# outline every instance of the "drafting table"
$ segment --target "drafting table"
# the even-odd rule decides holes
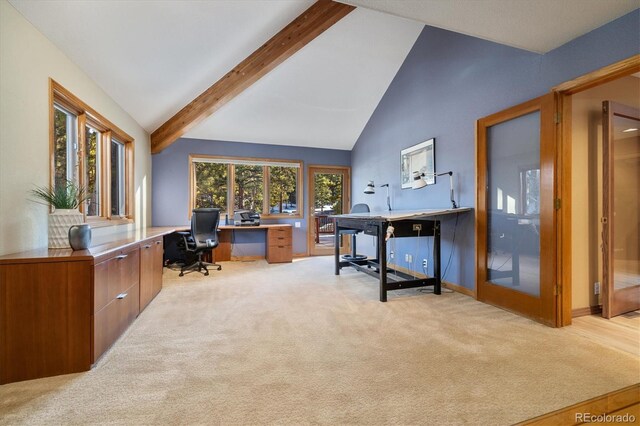
[[[387,292],[393,290],[429,286],[434,286],[434,294],[441,294],[440,223],[439,216],[468,212],[472,208],[458,208],[456,209],[438,209],[403,211],[394,211],[355,213],[331,216],[335,221],[335,274],[339,275],[342,267],[352,267],[359,271],[366,273],[379,279],[380,297],[381,302],[387,302]],[[434,236],[433,254],[434,276],[425,278],[417,278],[409,274],[387,267],[387,254],[386,243],[387,229],[391,224],[394,229],[392,238]],[[341,260],[340,255],[340,230],[361,230],[364,234],[376,237],[377,241],[377,255],[376,259],[354,260]]]

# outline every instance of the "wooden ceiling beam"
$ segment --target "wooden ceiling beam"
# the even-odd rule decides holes
[[[319,0],[214,84],[183,108],[151,134],[151,152],[155,154],[163,150],[195,126],[211,115],[218,109],[265,75],[352,11],[356,7],[328,0]]]

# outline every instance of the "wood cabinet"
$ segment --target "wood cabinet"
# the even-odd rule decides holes
[[[140,252],[137,244],[132,246],[118,250],[110,255],[105,259],[95,265],[94,274],[94,317],[93,321],[94,327],[93,355],[92,362],[96,362],[103,353],[109,348],[134,320],[140,312],[139,292],[139,278],[141,274]]]
[[[268,228],[267,236],[266,259],[268,263],[283,263],[292,261],[292,228],[290,225],[274,226]]]
[[[161,289],[162,269],[162,235],[170,233],[172,229],[150,229],[140,231],[138,236],[113,241],[81,251],[43,249],[0,257],[0,384],[77,372],[87,371],[118,338],[135,319],[139,313]],[[140,289],[149,291],[151,299],[141,306]],[[149,290],[142,283],[143,278],[149,282]]]
[[[140,244],[140,298],[139,307],[141,312],[161,290],[162,286],[163,237],[158,237]]]

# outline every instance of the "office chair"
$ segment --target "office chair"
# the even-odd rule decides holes
[[[339,235],[351,235],[352,245],[352,250],[351,254],[346,254],[341,257],[347,261],[359,261],[367,259],[366,255],[357,254],[356,249],[356,234],[363,232],[360,230],[341,230]],[[353,205],[350,213],[361,213],[370,212],[369,206],[367,204],[362,203]]]
[[[219,243],[217,232],[220,216],[220,209],[216,208],[201,208],[193,210],[191,220],[191,232],[180,232],[184,240],[184,250],[189,254],[193,254],[197,256],[197,260],[191,264],[182,266],[179,276],[183,276],[186,271],[193,271],[197,269],[198,273],[204,271],[204,275],[208,277],[209,273],[207,266],[213,266],[220,270],[222,269],[221,265],[202,261],[202,255],[206,252],[210,252],[217,247]]]

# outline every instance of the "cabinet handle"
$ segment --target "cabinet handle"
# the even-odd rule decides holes
[[[129,256],[126,254],[121,254],[123,255],[116,256],[117,261],[118,260],[122,260],[126,258],[127,257]]]
[[[121,293],[116,296],[116,299],[123,299],[127,297],[128,293]]]
[[[156,241],[155,244],[157,245],[161,244],[161,241]]]
[[[143,247],[146,249],[148,249],[152,246],[150,245],[145,245]]]

